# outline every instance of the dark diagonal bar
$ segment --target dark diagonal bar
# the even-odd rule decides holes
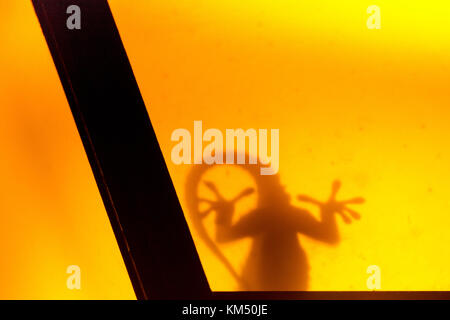
[[[210,290],[169,174],[136,81],[111,12],[106,0],[33,0],[33,4],[59,75],[111,223],[138,299],[191,299],[209,297]],[[67,7],[77,5],[81,10],[81,29],[70,30],[66,24],[68,18]]]

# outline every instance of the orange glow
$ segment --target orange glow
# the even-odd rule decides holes
[[[311,265],[309,290],[366,290],[367,266],[374,264],[380,266],[382,290],[450,290],[450,274],[446,269],[450,256],[446,246],[450,239],[446,229],[450,222],[447,192],[450,188],[448,110],[448,77],[450,39],[449,4],[445,1],[416,2],[406,1],[380,1],[382,29],[370,31],[366,26],[368,1],[342,1],[301,2],[291,0],[275,1],[192,2],[187,0],[126,2],[114,0],[110,3],[185,213],[185,179],[191,167],[184,165],[174,165],[169,158],[174,142],[170,141],[172,131],[178,128],[192,129],[194,120],[202,120],[204,128],[255,128],[280,128],[280,173],[282,182],[293,198],[300,192],[325,200],[333,180],[339,178],[343,184],[340,197],[364,196],[368,202],[358,208],[363,219],[347,226],[338,218],[342,241],[336,248],[299,236]],[[234,290],[238,285],[192,229],[200,256],[212,288],[216,290]],[[251,240],[220,246],[239,271]],[[217,173],[216,183],[230,198],[252,181],[247,178],[236,178],[233,186]],[[214,234],[213,223],[205,221]],[[303,206],[296,200],[292,200],[294,206]]]
[[[450,204],[447,193],[450,189],[449,102],[450,3],[446,1],[380,1],[382,27],[379,31],[366,29],[367,7],[375,3],[355,0],[308,2],[290,0],[208,1],[171,0],[161,1],[129,1],[109,0],[110,4],[183,208],[187,211],[185,183],[191,167],[184,165],[176,166],[170,161],[172,131],[178,128],[192,129],[193,120],[202,120],[205,128],[280,128],[280,176],[295,206],[303,206],[294,197],[301,192],[325,200],[335,178],[343,182],[339,197],[363,196],[368,201],[358,208],[363,218],[348,226],[338,219],[342,242],[337,246],[329,246],[299,235],[310,264],[310,290],[366,290],[367,267],[374,264],[380,266],[382,290],[450,290],[450,253],[447,249]],[[40,298],[75,299],[106,298],[135,299],[134,294],[58,77],[30,1],[1,1],[0,6],[0,175],[0,246],[2,253],[0,268],[0,299],[35,299]],[[213,290],[236,290],[237,283],[192,229],[198,251]],[[219,169],[207,174],[230,198],[252,182],[244,171]],[[251,239],[220,246],[238,271],[242,267]],[[82,274],[82,291],[66,289],[66,267],[72,264],[80,265]],[[240,204],[238,215],[253,207],[257,199],[253,195]],[[213,233],[214,222],[209,220],[205,222]],[[317,217],[317,209],[307,206]]]
[[[0,5],[0,68],[1,72],[0,83],[0,218],[0,246],[2,254],[0,266],[0,299],[134,299],[135,296],[97,188],[58,76],[30,1],[2,1]],[[78,265],[81,269],[81,290],[69,290],[66,285],[67,277],[66,270],[69,265]]]

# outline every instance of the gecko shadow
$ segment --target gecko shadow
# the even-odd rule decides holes
[[[300,291],[308,289],[309,267],[307,256],[301,245],[297,235],[301,234],[330,245],[337,245],[340,239],[336,221],[336,214],[340,215],[346,223],[351,223],[351,218],[359,219],[360,215],[346,205],[363,203],[365,199],[358,197],[343,201],[335,200],[341,184],[338,180],[333,182],[330,195],[327,201],[321,202],[305,195],[297,195],[298,200],[318,205],[320,212],[320,220],[316,219],[311,213],[304,209],[294,206],[290,203],[291,197],[282,185],[278,174],[270,176],[261,176],[256,165],[238,165],[250,173],[256,184],[256,190],[249,188],[245,189],[233,199],[229,200],[224,198],[215,183],[203,180],[203,174],[212,166],[202,165],[197,165],[190,171],[186,185],[188,209],[195,226],[201,237],[205,241],[236,279],[239,285],[239,290],[246,291]],[[239,240],[248,237],[252,238],[251,248],[242,271],[237,273],[228,260],[221,252],[217,244]],[[257,207],[244,215],[233,224],[233,216],[236,202],[256,191],[258,196]],[[201,220],[211,213],[215,213],[215,220],[216,228],[215,239],[209,238]],[[216,199],[212,200],[198,197],[197,192],[200,184],[204,184],[214,195]],[[200,211],[198,205],[203,202],[209,205],[208,209]]]

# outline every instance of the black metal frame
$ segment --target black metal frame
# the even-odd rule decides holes
[[[194,297],[201,298],[209,295],[210,290],[161,152],[145,106],[107,2],[102,0],[33,0],[34,6],[66,94],[99,189],[138,299],[153,298],[157,299]],[[80,6],[82,14],[82,30],[70,30],[66,27],[67,7],[74,4]]]
[[[211,292],[180,205],[130,64],[108,4],[106,0],[32,0],[71,109],[121,252],[138,299],[450,299],[450,292],[233,292],[225,293]],[[66,26],[66,8],[74,3],[82,9],[82,30],[69,30]]]

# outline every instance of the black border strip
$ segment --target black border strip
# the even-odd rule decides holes
[[[295,292],[212,292],[212,300],[247,300],[251,301],[276,300],[450,300],[450,291],[299,291]]]

